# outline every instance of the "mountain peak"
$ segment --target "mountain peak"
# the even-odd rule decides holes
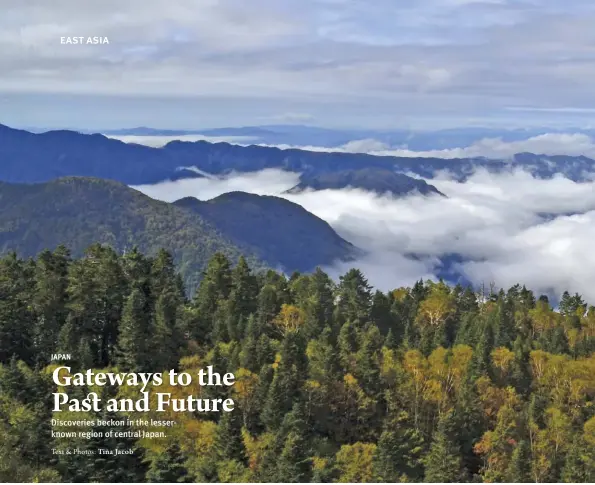
[[[316,174],[302,175],[299,184],[286,192],[294,194],[310,189],[315,190],[339,190],[347,188],[353,188],[383,194],[388,194],[399,197],[418,192],[423,195],[444,195],[433,186],[423,180],[414,178],[401,173],[397,173],[388,169],[366,168],[357,170],[346,170]]]

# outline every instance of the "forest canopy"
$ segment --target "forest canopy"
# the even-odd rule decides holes
[[[121,256],[109,247],[93,245],[77,260],[62,246],[24,261],[11,253],[0,261],[0,481],[198,482],[398,482],[402,481],[583,482],[595,481],[595,310],[577,294],[564,293],[556,310],[547,299],[518,284],[506,290],[476,289],[425,280],[386,293],[373,290],[360,270],[352,269],[335,282],[321,270],[288,276],[272,271],[253,272],[243,257],[235,266],[220,252],[211,259],[191,300],[168,252],[162,250],[151,258],[134,249]],[[236,379],[233,386],[168,390],[165,376],[160,391],[201,395],[205,399],[233,399],[236,408],[230,413],[140,413],[151,419],[177,421],[162,440],[137,437],[134,427],[115,438],[100,437],[101,424],[121,417],[139,418],[138,412],[51,412],[55,352],[70,353],[72,373],[165,373],[170,369],[193,372],[211,365],[220,373],[233,373]],[[88,424],[89,439],[51,436],[56,423],[75,419]],[[107,455],[55,454],[52,450],[134,448],[134,454]],[[104,396],[129,397],[139,389],[123,384],[94,390]],[[90,389],[79,385],[82,396]]]

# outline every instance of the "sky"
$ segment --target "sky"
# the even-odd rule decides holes
[[[189,196],[207,200],[230,191],[241,191],[287,198],[326,221],[343,237],[365,251],[365,255],[354,262],[340,263],[324,268],[335,280],[354,266],[359,268],[376,288],[387,291],[403,286],[411,286],[420,278],[437,280],[437,266],[442,255],[461,254],[464,262],[456,267],[457,272],[477,288],[482,285],[508,288],[518,283],[557,300],[565,290],[582,294],[591,303],[595,303],[595,255],[590,249],[595,238],[595,176],[591,182],[576,183],[561,176],[545,179],[536,179],[522,170],[492,174],[479,170],[462,184],[444,174],[427,181],[449,197],[412,195],[404,198],[394,198],[354,189],[313,191],[292,195],[282,194],[298,182],[299,174],[273,170],[252,173],[233,173],[221,179],[213,178],[191,179],[135,187],[151,197],[170,202]],[[410,253],[418,254],[420,259],[411,259]]]
[[[595,3],[590,0],[180,0],[140,0],[88,2],[77,0],[0,0],[0,123],[23,127],[94,129],[98,130],[138,126],[177,129],[292,123],[339,128],[407,128],[419,130],[463,126],[528,127],[591,127],[595,108],[595,91],[591,88],[595,72]],[[62,44],[61,37],[107,37],[109,44]]]

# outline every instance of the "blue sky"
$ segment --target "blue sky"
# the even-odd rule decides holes
[[[143,125],[164,128],[195,128],[263,124],[294,123],[333,127],[433,129],[460,126],[591,126],[595,108],[595,61],[595,2],[583,0],[294,0],[142,0],[87,2],[72,0],[3,0],[0,22],[0,123],[19,126],[62,127],[101,129]],[[59,39],[64,36],[107,36],[109,45],[63,45]]]

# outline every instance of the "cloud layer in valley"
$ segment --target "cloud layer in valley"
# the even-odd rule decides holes
[[[500,138],[484,138],[466,147],[455,148],[451,149],[418,151],[411,150],[406,147],[391,147],[376,140],[371,139],[365,140],[355,140],[332,151],[355,152],[402,157],[432,157],[449,159],[460,158],[486,157],[496,159],[507,159],[518,153],[526,152],[549,155],[563,155],[595,157],[595,141],[589,135],[577,133],[548,133],[517,141],[504,141]],[[310,149],[322,151],[330,151],[311,146]]]
[[[449,199],[415,196],[400,199],[378,196],[358,190],[308,192],[296,195],[280,195],[297,181],[297,175],[275,170],[268,170],[259,173],[233,174],[222,180],[199,179],[165,183],[137,188],[154,198],[172,201],[188,195],[206,200],[222,193],[234,190],[281,196],[300,204],[311,212],[329,222],[341,236],[367,251],[367,255],[355,263],[341,263],[328,270],[335,278],[354,265],[363,270],[374,285],[385,290],[404,285],[410,285],[419,278],[436,278],[441,256],[455,254],[463,255],[463,261],[456,266],[458,273],[476,284],[493,282],[500,286],[507,287],[517,283],[525,284],[536,292],[559,296],[564,290],[577,291],[595,303],[595,257],[590,249],[595,238],[595,182],[578,184],[562,177],[555,177],[550,180],[539,180],[524,172],[518,171],[496,175],[479,171],[465,183],[460,183],[443,176],[432,180],[432,184],[447,195]],[[409,257],[412,252],[418,255],[417,259]]]

